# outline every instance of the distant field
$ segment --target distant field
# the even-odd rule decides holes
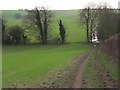
[[[52,26],[52,30],[50,31],[53,37],[57,37],[59,34],[59,27],[58,22],[61,18],[62,19],[66,29],[67,42],[84,42],[86,41],[86,37],[85,28],[80,22],[79,24],[79,19],[78,14],[79,14],[78,12],[80,11],[76,10],[59,10],[57,11],[52,11],[54,16]],[[1,11],[3,12],[3,16],[5,17],[7,21],[6,20],[7,26],[8,27],[15,25],[22,25],[22,19],[15,19],[15,14],[17,13],[21,13],[23,15],[27,14],[27,12],[23,11],[11,10],[13,11],[9,10],[5,10],[7,11]]]
[[[20,13],[22,15],[26,15],[28,13],[24,11],[12,10],[4,10],[3,9],[2,14],[6,19],[6,23],[8,27],[15,25],[21,25],[22,23],[22,19],[17,19],[15,18],[15,14]]]
[[[50,45],[42,46],[38,45],[20,46],[7,46],[3,47],[3,59],[2,63],[3,69],[3,87],[11,87],[13,83],[14,84],[17,84],[17,87],[22,87],[23,83],[24,84],[28,86],[35,86],[33,85],[39,82],[39,83],[46,80],[45,79],[41,80],[43,78],[48,75],[49,75],[50,77],[49,72],[55,72],[52,74],[56,73],[55,70],[61,69],[68,65],[74,57],[75,57],[82,54],[87,52],[89,49],[89,48],[86,44],[82,44],[78,43],[79,44],[75,44],[57,45]]]

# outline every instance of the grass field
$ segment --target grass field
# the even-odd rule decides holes
[[[34,46],[35,45],[31,46],[7,46],[3,47],[3,87],[9,87],[13,84],[17,84],[19,86],[24,83],[29,86],[30,85],[34,83],[38,80],[40,82],[39,80],[43,77],[45,76],[51,71],[57,70],[59,68],[63,68],[68,64],[69,64],[72,59],[73,58],[88,51],[89,49],[89,47],[87,45],[83,44],[69,44],[65,45],[54,45],[38,46],[40,45]]]
[[[24,11],[12,10],[3,10],[2,13],[3,17],[5,17],[7,26],[8,27],[15,25],[22,25],[22,19],[17,19],[15,18],[15,14],[20,13],[21,15],[25,15],[28,14]]]

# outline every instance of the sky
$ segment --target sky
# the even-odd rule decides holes
[[[114,8],[118,8],[118,3],[120,0],[0,0],[0,10],[11,10],[26,9],[32,9],[37,6],[44,6],[51,10],[66,10],[75,9],[79,9],[84,8],[87,3],[89,2],[93,2],[97,4],[102,3],[100,2],[105,2],[111,5],[113,9]]]

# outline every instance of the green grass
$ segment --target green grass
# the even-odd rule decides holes
[[[2,12],[3,18],[4,16],[6,21],[7,27],[10,27],[16,25],[20,25],[21,27],[22,23],[22,19],[17,19],[15,18],[15,14],[20,13],[22,15],[26,15],[28,13],[24,11],[14,10],[3,10]]]
[[[23,19],[19,19],[17,20],[13,18],[6,19],[9,20],[7,22],[7,26],[10,27],[16,25],[20,25],[21,27],[22,23],[21,24],[22,20]]]
[[[15,14],[20,13],[23,15],[26,15],[28,13],[24,11],[14,10],[2,10],[2,15],[6,18],[10,18],[14,19],[15,18]]]
[[[78,55],[84,53],[89,50],[89,47],[87,45],[83,44],[67,44],[65,45],[50,45],[42,46],[38,45],[20,46],[7,46],[3,47],[3,82],[3,87],[9,87],[12,85],[10,84],[16,83],[20,88],[20,85],[24,83],[29,86],[35,83],[35,81],[39,81],[42,77],[47,75],[50,71],[53,71],[59,68],[61,68],[69,64],[72,59],[73,58]]]

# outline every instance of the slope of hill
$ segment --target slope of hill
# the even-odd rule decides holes
[[[54,20],[52,24],[52,28],[51,33],[53,37],[57,37],[59,34],[59,27],[58,22],[61,18],[63,21],[64,25],[66,29],[66,35],[67,39],[66,37],[67,42],[84,42],[86,40],[85,36],[86,38],[85,28],[82,24],[82,23],[79,22],[79,16],[78,18],[79,11],[77,10],[53,10],[52,13],[53,11],[54,18],[53,18]],[[6,19],[7,23],[7,27],[9,27],[15,25],[22,25],[22,19],[17,19],[15,18],[15,14],[20,13],[23,15],[25,15],[28,13],[24,11],[10,10],[5,10],[4,12],[3,10],[3,15]]]

